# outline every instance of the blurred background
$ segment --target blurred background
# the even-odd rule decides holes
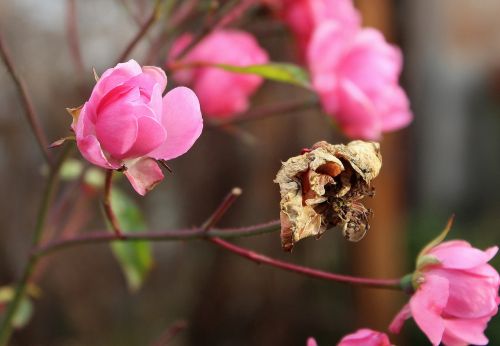
[[[449,238],[464,238],[480,249],[500,243],[500,43],[499,0],[446,0],[360,0],[355,3],[363,14],[364,25],[382,29],[388,40],[401,46],[406,57],[402,81],[410,97],[416,119],[408,129],[384,136],[382,143],[384,164],[381,175],[374,182],[378,195],[368,203],[375,213],[370,231],[362,243],[347,243],[336,228],[326,233],[320,240],[308,239],[297,245],[291,255],[282,252],[278,233],[234,241],[241,245],[291,262],[335,272],[385,278],[399,277],[411,271],[419,249],[442,230],[450,214],[456,213],[456,223]],[[362,327],[384,330],[406,299],[404,293],[352,287],[316,280],[251,263],[202,241],[154,243],[154,265],[141,289],[131,293],[108,245],[83,246],[62,251],[46,258],[35,278],[42,294],[34,303],[34,318],[12,338],[14,345],[143,345],[153,343],[170,327],[179,321],[187,321],[187,326],[170,345],[305,345],[306,337],[315,335],[320,345],[334,345],[342,336]],[[150,230],[192,227],[201,224],[234,185],[243,188],[243,194],[219,225],[224,226],[243,226],[279,218],[279,191],[272,181],[282,162],[320,139],[335,143],[347,141],[317,108],[264,118],[226,129],[207,125],[199,141],[188,154],[169,163],[175,172],[145,198],[136,195],[126,181],[119,183],[126,194],[139,204]],[[50,141],[67,135],[71,120],[64,108],[81,105],[90,94],[93,83],[93,66],[99,74],[112,65],[150,13],[153,1],[99,0],[0,0],[0,29],[30,93]],[[2,198],[0,202],[0,285],[9,285],[18,278],[27,257],[43,183],[43,159],[25,119],[24,112],[10,77],[2,64],[0,68],[0,164]],[[75,207],[51,214],[49,228],[84,231],[103,229],[98,197],[70,182],[58,196],[70,201]],[[234,24],[255,34],[273,61],[295,61],[293,41],[288,31],[264,9],[253,6],[248,15]],[[198,29],[204,15],[195,13],[180,27],[171,28],[166,18],[161,19],[130,55],[141,63],[163,66],[170,40],[181,31]],[[294,86],[266,82],[251,101],[257,108],[311,95]],[[393,342],[400,345],[426,345],[426,339],[411,321]],[[494,346],[500,343],[500,320],[497,315],[486,332]],[[499,257],[492,264],[499,269]],[[79,46],[70,38],[79,37]]]

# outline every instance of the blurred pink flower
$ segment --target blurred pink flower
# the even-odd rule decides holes
[[[390,346],[391,344],[388,337],[385,333],[380,332],[369,329],[360,329],[353,334],[349,334],[343,337],[337,345],[340,346]]]
[[[180,83],[192,86],[199,98],[203,112],[206,116],[221,117],[229,117],[247,110],[249,106],[249,98],[259,87],[263,81],[261,77],[254,75],[229,72],[219,68],[211,67],[199,67],[178,70],[173,77]],[[268,56],[265,50],[259,46],[255,38],[250,34],[242,31],[232,30],[218,30],[208,36],[199,43],[180,61],[175,62],[181,64],[200,63],[225,64],[239,66],[244,66],[268,63]],[[184,34],[175,41],[170,52],[167,67],[177,56],[192,40],[192,35]]]
[[[285,22],[290,28],[296,39],[301,56],[305,56],[306,49],[313,33],[318,26],[326,21],[334,21],[342,25],[345,30],[356,30],[360,27],[361,21],[361,16],[355,8],[352,0],[265,0],[267,4],[274,8],[279,18]]]
[[[120,63],[116,67],[106,70],[96,84],[89,99],[75,116],[72,126],[75,133],[78,147],[83,156],[93,164],[109,169],[125,168],[125,174],[137,192],[143,195],[163,179],[163,174],[155,160],[169,160],[184,154],[194,143],[201,133],[203,125],[198,99],[192,90],[183,87],[175,88],[162,97],[167,84],[167,77],[162,69],[150,66],[141,67],[136,61],[131,60],[126,63]]]
[[[456,240],[441,243],[425,252],[419,257],[417,270],[413,275],[414,286],[418,286],[409,303],[400,312],[391,323],[390,330],[396,333],[402,328],[405,319],[412,317],[420,328],[434,345],[444,344],[449,346],[470,344],[485,345],[489,342],[484,334],[488,321],[497,313],[500,300],[498,295],[499,283],[499,274],[488,262],[494,257],[498,250],[496,246],[483,251],[472,247],[468,242]]]
[[[316,341],[313,337],[309,337],[306,342],[306,346],[318,346],[317,342]]]
[[[409,124],[412,119],[412,114],[409,108],[409,101],[403,89],[399,86],[398,81],[402,66],[402,54],[398,48],[387,43],[379,31],[369,28],[354,31],[335,21],[324,21],[314,32],[308,48],[308,63],[312,76],[313,86],[319,95],[325,112],[332,116],[347,136],[354,138],[369,139],[378,139],[383,132],[397,130]]]

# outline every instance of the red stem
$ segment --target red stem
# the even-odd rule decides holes
[[[106,173],[104,192],[104,199],[103,203],[106,216],[110,223],[112,227],[116,237],[120,238],[120,239],[124,238],[123,232],[122,232],[120,227],[119,222],[112,208],[111,201],[111,193],[113,170],[107,170]]]
[[[227,250],[244,258],[246,258],[259,264],[263,264],[289,271],[320,279],[339,282],[376,288],[384,288],[388,289],[401,290],[400,283],[400,279],[376,279],[352,276],[332,273],[298,265],[272,258],[264,255],[238,246],[228,242],[220,238],[210,238],[209,241]]]

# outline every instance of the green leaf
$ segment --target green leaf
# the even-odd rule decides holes
[[[238,66],[223,64],[206,64],[208,65],[220,68],[229,71],[238,73],[258,75],[266,79],[292,84],[304,87],[309,89],[311,87],[308,73],[302,68],[296,65],[288,63],[268,63],[268,64],[244,66]]]
[[[152,250],[150,242],[146,241],[129,241],[127,242],[113,242],[111,245],[112,250],[120,265],[123,271],[127,281],[129,289],[133,292],[139,290],[151,269],[153,264]],[[120,224],[121,229],[125,232],[138,232],[147,229],[144,219],[140,210],[132,200],[119,190],[114,188],[111,194],[111,202],[115,214]]]

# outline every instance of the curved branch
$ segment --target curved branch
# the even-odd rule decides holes
[[[360,277],[338,274],[298,265],[272,258],[264,255],[238,246],[228,242],[220,238],[210,238],[209,240],[213,243],[237,255],[255,262],[259,264],[263,264],[315,278],[332,281],[350,284],[365,286],[375,288],[381,288],[397,290],[401,290],[401,279],[380,279]]]

